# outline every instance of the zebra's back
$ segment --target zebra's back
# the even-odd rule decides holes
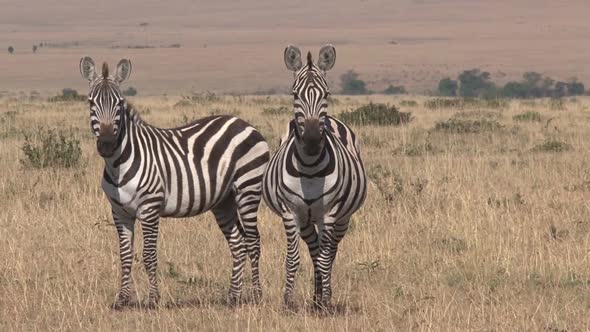
[[[212,116],[203,118],[185,126],[171,129],[161,129],[141,123],[130,126],[131,139],[124,147],[118,164],[124,166],[114,180],[105,172],[103,186],[111,201],[138,213],[147,205],[153,208],[159,207],[161,216],[174,217],[183,217],[195,215],[209,210],[226,197],[230,192],[259,191],[264,168],[269,159],[268,146],[261,134],[253,127],[241,119],[231,116]],[[119,201],[120,197],[130,197],[128,202]]]

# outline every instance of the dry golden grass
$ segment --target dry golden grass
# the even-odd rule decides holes
[[[297,330],[509,330],[577,331],[590,329],[590,265],[587,258],[590,239],[590,169],[590,100],[567,101],[561,110],[545,100],[531,103],[515,101],[500,109],[471,108],[463,110],[430,110],[423,107],[424,97],[402,97],[418,101],[418,106],[401,108],[413,112],[414,120],[405,127],[358,127],[367,171],[377,184],[372,184],[364,207],[354,216],[351,230],[341,244],[334,271],[334,301],[340,309],[335,316],[321,317],[307,310],[311,292],[312,265],[305,254],[298,279],[297,298],[304,309],[295,314],[281,311],[284,276],[285,239],[281,221],[263,205],[259,216],[263,248],[262,267],[265,300],[260,305],[246,304],[232,310],[223,304],[229,282],[230,257],[226,242],[209,214],[189,219],[163,220],[159,248],[159,275],[163,296],[160,309],[146,311],[135,308],[116,313],[109,308],[117,293],[119,266],[117,239],[110,215],[110,209],[100,187],[103,162],[97,154],[90,131],[87,106],[82,103],[53,103],[5,98],[0,101],[0,239],[0,331],[25,330]],[[291,103],[287,97],[224,97],[216,102],[173,107],[181,98],[157,97],[132,99],[148,122],[165,128],[213,112],[238,114],[258,126],[275,149],[289,116],[264,116],[262,109]],[[21,167],[23,133],[34,135],[39,125],[69,132],[81,140],[85,163],[75,170],[29,170]],[[455,116],[464,119],[485,118],[498,121],[503,127],[477,133],[457,134],[433,129],[437,123]],[[399,103],[400,99],[378,96],[351,98],[337,96],[330,111],[333,115],[371,101]],[[570,144],[573,149],[563,152],[537,152],[532,149],[550,138]],[[133,269],[138,299],[143,299],[147,289],[145,272],[138,258]],[[512,116],[528,110],[539,111],[541,122],[515,122]],[[141,258],[141,232],[136,233],[136,256]]]

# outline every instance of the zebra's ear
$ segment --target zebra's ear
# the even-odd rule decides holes
[[[132,67],[131,63],[129,59],[123,59],[118,63],[115,76],[115,80],[119,83],[120,83],[128,79],[130,75]]]
[[[287,68],[288,69],[294,72],[297,72],[302,66],[301,53],[298,47],[291,45],[290,45],[285,48],[284,54],[284,58],[285,64]]]
[[[326,44],[320,49],[318,63],[318,68],[323,71],[327,71],[333,68],[336,58],[336,51],[334,46],[330,44]]]
[[[91,57],[86,56],[81,59],[80,64],[80,72],[82,77],[87,80],[91,82],[95,80],[97,76],[97,74],[95,68],[95,64]]]

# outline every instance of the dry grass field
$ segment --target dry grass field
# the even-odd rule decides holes
[[[89,127],[88,108],[83,102],[51,102],[22,96],[0,98],[0,316],[1,331],[33,330],[48,331],[115,330],[334,331],[482,330],[489,331],[581,331],[590,329],[590,211],[590,99],[582,98],[555,102],[548,100],[477,103],[433,110],[425,97],[335,97],[329,112],[336,115],[373,101],[397,104],[402,111],[412,112],[413,121],[402,127],[353,126],[362,139],[363,158],[372,181],[366,205],[354,216],[350,231],[341,244],[334,271],[334,301],[339,309],[334,316],[321,316],[310,310],[312,267],[304,254],[296,294],[302,309],[296,313],[284,312],[281,307],[284,278],[285,236],[281,221],[262,204],[259,220],[262,239],[262,271],[265,300],[260,304],[245,304],[232,310],[223,304],[230,277],[230,257],[227,245],[210,214],[190,219],[163,219],[159,248],[159,276],[162,293],[161,307],[154,310],[130,309],[115,313],[110,308],[117,292],[119,267],[117,237],[110,215],[110,209],[100,187],[103,162],[97,154]],[[131,98],[147,122],[168,128],[213,113],[232,113],[247,119],[262,131],[275,150],[290,115],[270,114],[269,108],[291,105],[288,97],[224,97],[182,102],[180,97]],[[70,169],[25,167],[21,163],[25,136],[34,142],[40,127],[54,128],[81,141],[83,164]],[[147,281],[141,261],[141,235],[138,231],[133,272],[139,301],[146,295]],[[515,117],[529,110],[540,114],[523,116]]]

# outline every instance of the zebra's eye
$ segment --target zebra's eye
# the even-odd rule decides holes
[[[295,91],[293,94],[295,100],[299,100],[299,97],[297,93]]]

